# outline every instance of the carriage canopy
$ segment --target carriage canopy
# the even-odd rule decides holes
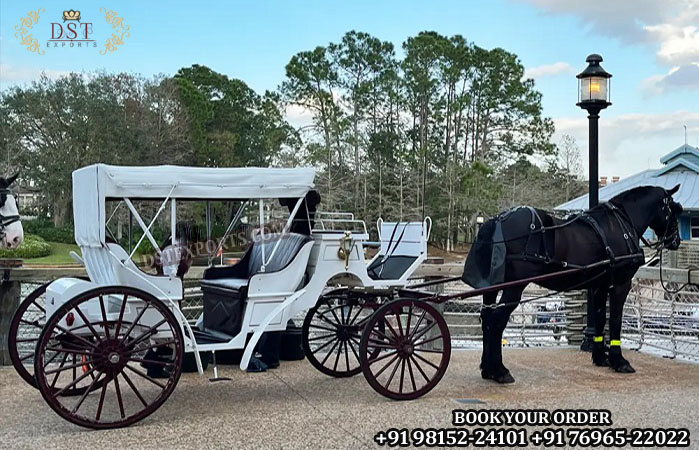
[[[76,243],[81,246],[96,247],[105,243],[106,198],[155,199],[187,199],[216,200],[280,198],[303,198],[314,186],[315,169],[311,168],[259,168],[255,167],[233,168],[215,168],[171,166],[147,166],[131,167],[96,164],[73,171],[73,207]]]

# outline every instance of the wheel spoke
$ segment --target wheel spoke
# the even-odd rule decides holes
[[[325,327],[320,326],[318,325],[312,324],[308,327],[320,329],[325,331],[329,331],[335,333],[337,332],[337,327],[336,327],[333,329]]]
[[[443,354],[443,350],[425,349],[414,349],[414,352],[428,353],[432,353]]]
[[[334,333],[332,334],[327,334],[319,336],[316,336],[312,338],[311,338],[306,339],[310,342],[322,339],[332,337],[337,335]]]
[[[423,309],[422,313],[412,333],[412,335],[408,336],[409,338],[409,340],[414,341],[413,336],[416,333],[420,326],[427,312],[427,311]]]
[[[360,358],[358,353],[354,346],[350,342],[349,347],[352,351],[357,361],[360,361]],[[353,342],[357,344],[358,347],[359,345],[360,344],[352,339],[351,338],[351,342]]]
[[[51,386],[52,390],[54,388],[59,376],[59,373],[56,373],[52,381]],[[67,352],[66,354],[64,354],[63,358],[59,366],[59,368],[64,366],[68,356]]]
[[[430,381],[430,379],[425,373],[419,364],[413,357],[411,354],[410,358],[413,362],[418,370],[424,378],[428,384]]]
[[[337,371],[338,362],[342,352],[342,342],[340,342],[340,346],[339,344],[337,348],[337,353],[334,364],[333,369],[335,371]]]
[[[118,380],[118,374],[113,377],[115,390],[121,417],[122,419],[125,418],[125,414],[122,397]]]
[[[47,346],[46,351],[50,351],[62,353],[72,354],[83,355],[92,356],[95,354],[82,349],[71,349],[52,347],[48,347]]]
[[[151,377],[137,369],[127,364],[125,367],[135,373],[163,389],[167,387]]]
[[[32,304],[38,308],[42,313],[46,314],[46,310],[40,305],[35,301],[32,302]]]
[[[422,341],[418,343],[414,343],[413,346],[414,347],[419,347],[425,344],[432,342],[436,340],[439,340],[443,338],[441,334],[439,335],[426,340]]]
[[[392,359],[384,366],[383,366],[381,370],[375,374],[375,378],[379,379],[378,378],[386,369],[387,368],[399,357],[397,353],[396,353]]]
[[[73,380],[71,383],[64,387],[52,394],[55,398],[67,390],[77,385],[77,384],[88,376],[96,370],[96,368],[92,368],[79,377]]]
[[[425,328],[410,339],[413,343],[417,341],[429,331],[437,325],[437,324],[436,320],[435,322],[431,322],[430,325],[426,326]]]
[[[44,327],[36,320],[31,322],[23,319],[20,319],[20,323],[22,323],[26,325],[35,327],[41,329]]]
[[[100,376],[104,374],[100,371],[97,376],[98,377],[93,377],[93,381],[92,382],[82,395],[77,403],[74,407],[71,412],[71,414],[76,414],[78,410],[83,403],[87,396],[92,390]]]
[[[81,361],[80,363],[76,363],[66,366],[62,366],[58,368],[49,370],[47,370],[44,372],[47,376],[48,375],[61,372],[67,370],[74,369],[85,366],[86,364],[87,363]]]
[[[89,341],[81,337],[57,324],[54,326],[59,330],[77,339],[92,348],[97,349],[97,346]]]
[[[345,352],[345,359],[347,371],[351,370],[350,369],[349,358],[349,354],[348,345],[347,341],[344,342]]]
[[[96,339],[101,342],[102,338],[97,332],[94,328],[91,323],[77,305],[74,309],[78,314],[88,328]]]
[[[388,380],[384,386],[387,389],[393,379],[394,376],[397,371],[398,368],[401,362],[397,361],[390,375]]]
[[[124,314],[128,296],[129,295],[125,294],[122,300],[122,304],[120,310],[119,316],[117,322],[115,330],[115,337],[118,337],[121,329]]]
[[[149,337],[155,333],[157,333],[157,328],[166,323],[168,319],[164,318],[163,319],[133,340],[127,344],[127,348],[130,348],[141,342]]]
[[[331,343],[339,339],[335,338],[327,342],[313,351],[314,354],[318,352],[329,345]]]
[[[145,307],[137,314],[137,316],[128,329],[124,334],[123,337],[124,341],[128,337],[133,329],[137,324],[138,323],[145,312],[150,306],[150,303],[147,303]]]
[[[409,309],[407,321],[405,330],[405,334],[406,336],[410,336],[410,325],[412,314],[413,309],[413,305],[411,304],[409,307]]]
[[[376,358],[369,361],[368,364],[371,365],[375,363],[385,359],[394,355],[397,355],[397,351],[392,351],[394,352],[388,352],[381,356]]]
[[[108,322],[105,309],[103,296],[101,294],[99,297],[99,301],[101,313],[103,321],[103,325],[105,336],[109,341],[110,338],[108,326]],[[116,377],[115,380],[116,382]]]
[[[411,360],[410,357],[407,361],[408,369],[411,381],[412,387],[413,387],[413,391],[417,391],[417,389],[415,379],[412,368]]]
[[[402,322],[398,311],[395,311],[394,314],[396,318],[397,322],[397,327],[399,331],[401,339],[403,336]]]
[[[141,394],[139,390],[137,389],[135,385],[127,375],[124,371],[121,374],[134,393],[137,397],[142,403],[144,407],[148,407],[148,404]]]
[[[136,362],[141,363],[152,364],[160,366],[170,366],[174,365],[174,362],[169,362],[154,360],[148,360],[140,358],[129,358],[128,361]]]
[[[426,363],[430,366],[434,368],[435,370],[439,371],[439,367],[434,364],[428,360],[424,358],[418,354],[417,353],[413,353],[413,356],[421,360]]]
[[[104,402],[106,391],[108,384],[106,381],[106,377],[105,376],[105,381],[103,384],[101,391],[95,418],[96,421],[99,421],[101,414]]]
[[[123,353],[127,356],[147,350],[161,347],[173,344],[175,344],[178,342],[175,340],[170,340],[158,343],[144,347],[140,347],[132,349],[127,352]]]
[[[334,352],[335,349],[340,342],[339,339],[336,339],[337,342],[332,346],[330,351],[327,353],[325,357],[321,363],[321,365],[325,365],[325,363]]]
[[[406,359],[402,359],[401,364],[401,370],[399,386],[399,393],[401,393],[402,395],[403,389],[404,377],[405,371],[405,367]]]
[[[29,354],[21,358],[20,357],[20,361],[24,361],[34,356],[34,354],[30,353]]]

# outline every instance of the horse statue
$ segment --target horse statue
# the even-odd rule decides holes
[[[576,215],[561,220],[544,211],[529,207],[520,207],[506,211],[484,223],[478,233],[464,268],[463,281],[475,288],[480,288],[557,272],[568,272],[536,282],[543,288],[558,291],[589,288],[594,304],[594,334],[592,360],[596,366],[609,366],[619,373],[632,373],[636,371],[623,356],[620,345],[623,308],[632,284],[632,277],[646,261],[638,240],[650,245],[642,236],[649,227],[655,232],[658,242],[652,248],[675,250],[680,246],[678,219],[683,207],[671,198],[680,189],[678,185],[669,190],[653,186],[642,186],[625,191],[608,201]],[[511,314],[520,303],[525,284],[502,289],[502,297],[497,301],[498,291],[484,294],[481,315],[483,338],[483,350],[480,368],[482,377],[501,383],[511,383],[515,380],[502,361],[502,335]],[[610,305],[609,349],[607,354],[603,336],[606,318],[606,302],[608,296]]]
[[[9,249],[17,248],[22,242],[24,238],[23,230],[16,200],[9,188],[15,181],[19,174],[7,178],[0,177],[0,248]]]

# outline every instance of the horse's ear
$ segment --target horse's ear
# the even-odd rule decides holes
[[[674,194],[679,191],[680,187],[680,184],[677,184],[676,186],[669,190],[668,189],[668,193],[671,195],[675,195]]]
[[[13,184],[14,181],[18,178],[19,174],[19,172],[16,173],[16,174],[6,179],[6,187],[8,187]]]

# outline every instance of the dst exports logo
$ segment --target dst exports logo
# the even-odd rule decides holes
[[[93,34],[93,22],[80,22],[80,11],[71,10],[67,11],[63,11],[63,24],[54,22],[51,23],[51,39],[47,41],[47,47],[67,47],[97,47],[97,42],[89,37]]]
[[[37,25],[41,16],[47,11],[43,7],[28,12],[15,27],[15,36],[26,49],[27,51],[42,55],[54,49],[95,49],[99,48],[100,34],[104,39],[104,46],[98,51],[102,56],[115,51],[123,45],[126,38],[130,37],[130,26],[125,23],[123,17],[119,17],[117,12],[102,7],[98,11],[104,16],[105,22],[94,23],[85,18],[81,12],[72,9],[62,11],[59,21],[50,22],[50,29]],[[40,39],[45,33],[47,37],[44,44],[40,44]]]

